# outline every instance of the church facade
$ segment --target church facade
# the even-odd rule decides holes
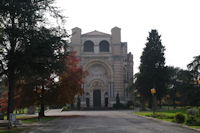
[[[80,58],[81,60],[80,64],[84,69],[88,71],[88,75],[85,80],[85,82],[82,86],[84,90],[84,95],[80,99],[81,103],[81,107],[95,108],[96,107],[112,107],[116,102],[116,96],[119,95],[121,103],[126,104],[130,99],[130,95],[127,89],[127,85],[132,82],[133,78],[133,55],[129,52],[127,54],[127,42],[121,42],[121,29],[117,27],[111,28],[111,34],[109,34],[97,31],[96,30],[88,33],[83,34],[80,28],[77,27],[72,29],[72,33],[71,42],[69,45],[71,50],[76,52],[76,56]]]

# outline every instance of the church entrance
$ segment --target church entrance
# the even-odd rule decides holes
[[[94,90],[93,93],[93,102],[94,108],[102,107],[101,106],[101,90]]]

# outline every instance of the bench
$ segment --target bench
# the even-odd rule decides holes
[[[0,127],[5,127],[9,126],[9,121],[7,120],[0,120]],[[22,124],[21,120],[17,120],[13,122],[12,125],[13,126],[22,125]]]

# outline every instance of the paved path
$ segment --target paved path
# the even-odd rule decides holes
[[[58,113],[61,111],[57,110],[53,110],[55,111],[50,111],[46,113],[49,115],[67,115],[64,117],[60,118],[56,120],[40,126],[33,130],[28,132],[29,133],[200,133],[197,131],[178,126],[174,124],[163,122],[148,119],[138,116],[134,115],[133,112],[129,111],[77,111],[73,111]]]

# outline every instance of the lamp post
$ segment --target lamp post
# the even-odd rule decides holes
[[[139,111],[143,110],[143,104],[141,100],[141,94],[139,92],[137,95],[138,99],[139,109]]]
[[[156,92],[156,90],[157,89],[153,88],[151,89],[151,93],[153,97],[153,110],[152,108],[153,112],[153,116],[155,116],[156,108],[156,94],[155,96]]]
[[[134,89],[133,92],[133,105],[135,109],[136,105],[136,100],[137,94],[136,96],[137,92],[137,89]]]
[[[40,99],[42,91],[41,87],[40,86],[36,86],[36,90],[35,90],[38,96],[38,106],[40,103]],[[38,116],[38,120],[40,120],[40,110],[42,109],[39,109]]]

